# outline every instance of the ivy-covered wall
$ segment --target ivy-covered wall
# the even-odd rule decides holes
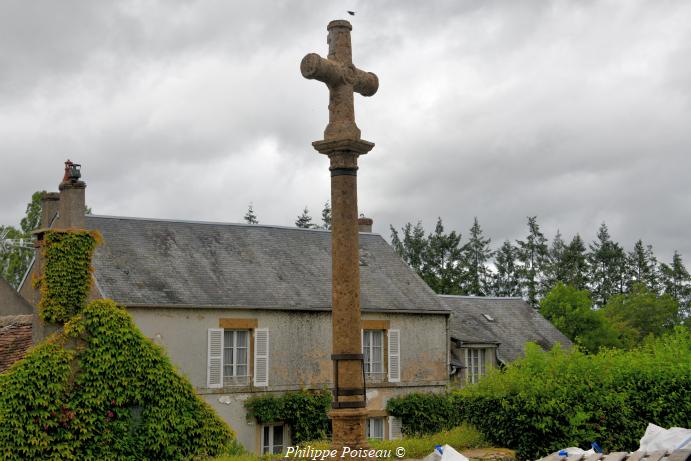
[[[282,422],[289,425],[291,429],[292,443],[297,444],[307,441],[325,439],[330,433],[330,422],[327,414],[331,407],[332,397],[328,390],[316,391],[303,390],[296,392],[289,392],[279,396],[270,395],[252,397],[245,402],[245,407],[248,411],[248,416],[256,419],[259,424],[268,424],[278,422]]]
[[[32,349],[27,356],[0,376],[0,460],[180,460],[197,459],[209,455],[232,454],[242,452],[233,432],[194,391],[187,379],[179,375],[164,352],[141,333],[128,313],[110,300],[96,300],[84,307],[89,286],[90,272],[89,262],[97,237],[88,232],[50,232],[46,237],[46,272],[41,284],[43,316],[50,321],[66,321],[63,329]],[[74,263],[74,274],[65,260]]]
[[[40,287],[41,299],[39,303],[40,315],[48,323],[63,323],[67,321],[82,309],[87,299],[92,280],[91,271],[91,260],[95,247],[101,238],[99,233],[94,231],[78,230],[69,231],[61,230],[52,230],[46,232],[44,236],[44,244],[42,248],[44,263],[43,275],[34,281]]]

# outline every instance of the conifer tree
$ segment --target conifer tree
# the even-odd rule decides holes
[[[583,290],[587,288],[588,284],[588,265],[585,245],[579,234],[576,234],[566,248],[564,256],[564,264],[566,271],[563,282],[565,285],[569,285],[579,290]]]
[[[462,291],[461,286],[461,278],[463,267],[462,262],[462,251],[460,245],[461,235],[453,231],[449,234],[445,234],[442,219],[438,218],[434,232],[427,237],[427,251],[423,253],[423,262],[422,277],[437,294],[458,294]]]
[[[402,238],[399,236],[399,232],[392,226],[390,225],[392,246],[397,253],[418,275],[423,276],[423,261],[425,257],[427,242],[424,229],[420,221],[414,226],[409,222],[401,228]]]
[[[329,201],[325,202],[324,207],[321,213],[322,221],[321,229],[331,230],[331,222],[332,218],[331,213],[331,207]]]
[[[465,293],[477,296],[484,296],[488,295],[491,289],[491,283],[489,271],[487,267],[487,263],[494,253],[490,248],[491,239],[484,237],[480,225],[476,216],[472,227],[469,234],[469,241],[462,248],[462,259],[466,268],[465,279]]]
[[[544,271],[548,257],[548,253],[547,240],[542,233],[537,222],[537,216],[528,217],[528,227],[529,233],[525,240],[517,240],[517,253],[519,264],[518,271],[523,295],[531,306],[537,307],[538,303],[544,292]]]
[[[680,253],[675,250],[673,256],[672,263],[668,265],[664,263],[661,266],[662,284],[664,288],[664,293],[673,297],[679,303],[681,316],[687,323],[689,318],[689,306],[691,299],[691,277],[684,264]]]
[[[548,257],[545,269],[545,278],[544,282],[545,288],[545,293],[549,291],[558,282],[565,283],[568,273],[567,258],[567,246],[562,238],[560,231],[558,229],[557,232],[548,251]]]
[[[257,224],[259,223],[257,219],[257,217],[253,209],[253,206],[251,202],[248,206],[248,209],[245,215],[244,214],[244,219],[247,224]]]
[[[589,276],[594,304],[598,307],[602,307],[606,304],[610,297],[616,294],[622,294],[625,290],[626,256],[623,250],[619,244],[611,240],[606,224],[603,222],[600,227],[595,241],[590,246],[590,251],[588,258],[590,272]]]
[[[519,284],[519,278],[516,265],[517,251],[515,247],[507,240],[506,240],[495,254],[495,261],[494,263],[496,271],[493,278],[493,293],[497,296],[513,297],[521,295]]]
[[[627,256],[627,291],[631,291],[632,287],[636,284],[642,284],[649,290],[655,293],[659,293],[659,279],[658,274],[659,270],[656,258],[655,258],[651,245],[644,246],[643,242],[639,239],[634,245],[633,249]]]
[[[313,218],[309,215],[309,211],[306,205],[301,215],[298,216],[295,222],[296,227],[301,228],[310,229],[316,226],[311,222]]]

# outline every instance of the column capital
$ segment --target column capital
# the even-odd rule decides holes
[[[352,152],[358,155],[363,155],[369,152],[374,147],[374,143],[360,139],[339,139],[337,140],[326,140],[314,141],[312,144],[315,149],[320,153],[326,155],[330,155],[335,152],[342,151]]]

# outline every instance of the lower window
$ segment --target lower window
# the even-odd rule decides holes
[[[384,418],[368,418],[367,423],[367,438],[370,439],[384,440]]]
[[[285,445],[284,440],[284,430],[285,428],[283,424],[278,424],[276,425],[266,425],[262,427],[262,438],[261,442],[262,448],[262,454],[282,454]]]
[[[485,349],[471,348],[467,350],[467,361],[468,381],[471,383],[477,383],[480,377],[485,374]]]

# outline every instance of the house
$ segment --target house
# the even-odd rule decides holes
[[[452,312],[449,322],[450,338],[450,364],[452,368],[452,381],[459,384],[476,382],[488,369],[506,364],[524,355],[525,342],[535,342],[546,351],[558,343],[565,347],[572,347],[572,342],[539,313],[519,297],[484,297],[440,295],[440,298]]]
[[[252,452],[278,452],[290,442],[290,428],[277,425],[262,427],[247,417],[243,402],[251,396],[306,389],[332,388],[331,333],[331,240],[329,231],[289,227],[84,215],[84,183],[67,173],[58,194],[45,194],[42,227],[98,229],[103,238],[93,257],[94,277],[91,298],[109,298],[126,307],[143,333],[164,348],[175,365],[187,376],[196,390],[236,431],[239,441]],[[449,382],[447,329],[450,310],[400,258],[381,236],[364,227],[360,235],[361,305],[370,438],[392,438],[398,436],[400,425],[385,413],[387,399],[411,392],[443,391]],[[19,291],[22,296],[36,306],[38,294],[28,281],[43,265],[39,253]],[[34,324],[34,340],[39,340],[52,330],[38,319]],[[40,241],[44,229],[36,232]]]

